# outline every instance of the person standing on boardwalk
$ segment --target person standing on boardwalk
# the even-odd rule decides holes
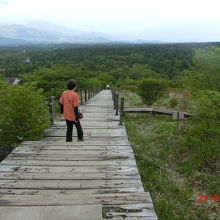
[[[80,122],[80,115],[78,107],[79,105],[79,99],[78,95],[75,91],[76,87],[76,83],[74,80],[70,80],[67,82],[67,86],[68,90],[64,91],[61,96],[59,101],[61,105],[61,112],[63,115],[63,117],[66,121],[67,127],[66,138],[66,142],[72,142],[72,137],[73,127],[73,123],[75,126],[77,131],[78,141],[83,141],[83,131]]]

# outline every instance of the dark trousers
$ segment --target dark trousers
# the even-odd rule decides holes
[[[66,120],[67,128],[66,137],[66,141],[68,142],[72,142],[73,125],[74,124],[76,128],[77,132],[78,139],[83,139],[83,131],[81,126],[80,121],[77,122]]]

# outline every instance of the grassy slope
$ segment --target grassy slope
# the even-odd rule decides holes
[[[147,114],[129,114],[125,116],[125,122],[128,135],[133,147],[134,152],[136,157],[137,163],[145,190],[150,192],[153,199],[156,211],[160,220],[166,219],[170,220],[175,219],[205,219],[218,219],[219,202],[201,202],[195,201],[198,194],[219,194],[219,190],[220,180],[216,173],[204,172],[204,168],[202,171],[198,171],[196,163],[197,159],[180,147],[181,134],[187,123],[183,121],[180,125],[179,129],[177,129],[177,123],[168,116],[158,116],[154,117]],[[123,95],[126,99],[126,105],[137,105],[140,101],[135,94],[129,94],[123,93]]]

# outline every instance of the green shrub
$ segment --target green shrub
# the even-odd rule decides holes
[[[178,98],[171,98],[170,101],[170,106],[171,108],[175,108],[179,103],[177,99]]]
[[[87,80],[86,79],[88,87],[85,89],[91,88],[89,89],[101,88],[102,86],[102,82],[96,78],[92,78]]]
[[[116,87],[120,87],[125,85],[130,86],[137,86],[138,81],[136,80],[135,80],[128,78],[124,78],[126,79],[121,79],[117,80],[116,85],[115,83]]]
[[[165,92],[169,85],[169,82],[165,79],[156,79],[150,78],[148,79],[143,79],[139,84],[139,90],[138,94],[140,95],[143,100],[143,102],[149,105],[153,104],[154,102],[164,95]]]
[[[130,85],[131,86],[127,85],[123,85],[119,88],[122,90],[126,90],[130,91],[134,93],[138,91],[138,88],[136,86]]]
[[[45,100],[41,94],[41,92],[32,87],[24,85],[20,86],[9,86],[7,89],[1,90],[0,99],[0,135],[1,145],[10,146],[15,146],[24,140],[32,140],[37,138],[41,136],[45,128],[47,128],[49,124],[49,115]]]

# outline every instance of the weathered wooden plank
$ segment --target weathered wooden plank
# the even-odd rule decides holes
[[[100,204],[95,204],[91,205],[85,205],[63,206],[49,206],[29,207],[0,207],[0,219],[9,220],[15,219],[16,220],[50,220],[48,219],[59,220],[63,219],[67,220],[71,220],[75,219],[80,220],[88,220],[88,215],[90,220],[102,220],[102,205]]]
[[[121,128],[114,128],[100,129],[95,128],[91,129],[83,129],[84,134],[85,138],[86,136],[101,137],[108,137],[110,136],[115,137],[119,137],[126,136],[126,134],[125,129]],[[47,132],[46,136],[64,137],[66,136],[66,129],[62,129],[56,128],[58,129],[48,129]]]
[[[51,154],[52,158],[54,156],[63,156],[61,157],[69,156],[70,158],[77,157],[83,157],[87,156],[89,157],[93,157],[98,156],[96,157],[106,156],[115,157],[113,156],[124,157],[132,157],[133,159],[133,151],[130,149],[123,150],[121,149],[98,149],[93,150],[87,149],[86,150],[80,149],[75,150],[73,149],[66,150],[58,149],[53,150],[47,149],[31,149],[25,148],[27,149],[22,149],[14,151],[8,156],[11,157],[24,157],[39,156],[43,157],[44,156],[49,157]]]
[[[134,160],[120,160],[115,159],[110,161],[105,160],[103,161],[52,161],[34,160],[24,160],[26,161],[20,160],[5,160],[7,159],[3,160],[1,164],[3,165],[14,166],[37,166],[58,166],[56,167],[68,166],[75,167],[80,166],[84,167],[82,166],[135,166],[136,164]]]
[[[28,145],[26,144],[30,145],[43,144],[41,143],[48,145],[57,145],[74,146],[84,146],[105,145],[130,145],[130,143],[127,138],[128,137],[87,137],[84,142],[79,142],[75,141],[71,142],[65,142],[65,138],[55,137],[45,137],[40,141],[31,141],[33,142],[27,141],[24,142],[19,146]]]
[[[102,172],[106,173],[113,172],[117,173],[132,172],[137,172],[137,167],[135,166],[101,166],[93,167],[89,166],[77,167],[70,167],[61,166],[63,167],[57,166],[57,167],[37,166],[14,166],[0,165],[0,172],[15,172],[20,171],[18,172],[35,173],[66,173],[85,172],[92,172],[90,173]]]
[[[153,208],[153,204],[151,203],[147,203],[143,204],[137,204],[119,205],[115,206],[105,205],[103,208],[103,218],[106,219],[118,219],[123,218],[123,219],[127,218],[131,219],[135,218],[140,219],[157,219],[155,212]]]
[[[140,189],[129,187],[130,188],[123,187],[125,188],[111,188],[93,189],[79,189],[69,190],[71,189],[66,190],[52,189],[54,190],[48,189],[0,189],[0,195],[6,194],[11,195],[35,195],[40,194],[38,195],[42,195],[65,194],[83,195],[94,194],[104,194],[127,193],[135,193],[140,192],[144,193],[143,188],[138,188]]]
[[[0,182],[0,188],[7,188],[7,189],[11,188],[24,189],[22,188],[28,189],[26,188],[35,189],[83,189],[112,188],[116,188],[120,186],[121,188],[126,187],[126,188],[130,187],[137,188],[143,187],[140,181],[136,179],[118,180],[88,180],[90,181],[84,180],[8,180],[2,179]]]
[[[151,108],[141,107],[124,107],[124,111],[122,112],[127,113],[147,113],[156,114],[169,115],[173,115],[174,111],[175,112],[174,110],[162,109]],[[190,117],[190,115],[186,112],[182,112],[182,114],[186,117]]]
[[[32,206],[51,206],[66,205],[89,204],[96,204],[101,202],[104,205],[124,205],[129,204],[152,203],[150,196],[143,195],[143,192],[135,196],[133,193],[131,193],[124,195],[119,195],[117,196],[113,194],[112,195],[108,194],[103,194],[103,198],[102,196],[92,197],[90,197],[86,195],[83,196],[83,195],[79,197],[79,195],[74,196],[74,194],[70,194],[38,195],[1,195],[0,201],[0,205],[3,206],[27,206],[25,205]]]
[[[89,173],[83,172],[85,173],[75,173],[77,172],[71,173],[47,173],[49,172],[43,173],[26,173],[20,172],[16,171],[18,172],[1,172],[0,175],[0,180],[3,179],[9,179],[14,180],[12,179],[19,180],[68,180],[113,180],[120,179],[118,180],[132,179],[136,179],[140,180],[140,177],[138,172],[122,173]]]
[[[34,195],[39,198],[46,196],[50,197],[51,196],[61,197],[67,195],[67,198],[77,199],[79,196],[84,199],[86,198],[89,199],[94,199],[94,198],[100,201],[104,199],[119,198],[126,198],[130,199],[133,197],[135,201],[141,200],[139,201],[141,201],[145,200],[149,202],[151,199],[149,193],[143,192],[122,192],[124,193],[115,192],[111,193],[111,191],[107,191],[106,188],[104,192],[109,192],[107,193],[101,193],[100,191],[92,189],[88,189],[90,190],[85,190],[85,193],[82,189],[81,191],[77,190],[28,190],[32,192],[32,194],[13,194],[18,197],[20,195],[24,197],[24,198],[28,198],[32,195]],[[12,195],[8,194],[0,194],[5,198],[12,198]],[[29,191],[25,189],[24,191],[23,189],[23,193],[27,193]],[[18,191],[19,189],[12,189],[12,191],[16,192],[16,190]],[[150,206],[148,203],[148,207],[152,207]],[[89,194],[87,193],[90,192]]]
[[[119,159],[133,159],[133,155],[125,154],[124,155],[116,154],[97,155],[93,154],[89,155],[84,154],[78,155],[80,154],[74,155],[55,155],[57,154],[51,155],[37,155],[31,154],[35,156],[33,156],[21,154],[20,155],[15,154],[17,155],[11,155],[7,157],[7,160],[32,160],[51,161],[105,161]]]
[[[36,154],[41,155],[50,154],[54,155],[56,154],[60,155],[71,154],[100,154],[109,153],[109,154],[113,153],[126,154],[126,153],[133,154],[133,151],[131,147],[129,146],[121,146],[119,147],[115,146],[109,147],[101,146],[97,147],[93,146],[88,147],[84,146],[79,147],[65,146],[43,146],[39,147],[33,146],[29,146],[31,147],[20,147],[12,152],[11,153],[12,155],[25,154]]]
[[[33,144],[27,145],[28,144],[18,146],[18,147],[13,150],[13,152],[18,152],[23,149],[43,150],[77,150],[75,151],[82,150],[104,150],[102,149],[109,150],[116,150],[114,149],[121,150],[132,150],[131,145],[127,144],[121,145],[106,145],[102,144],[98,145],[87,145],[89,144],[82,145],[74,143],[68,145],[65,141],[65,143],[56,144],[41,143],[37,144]]]

